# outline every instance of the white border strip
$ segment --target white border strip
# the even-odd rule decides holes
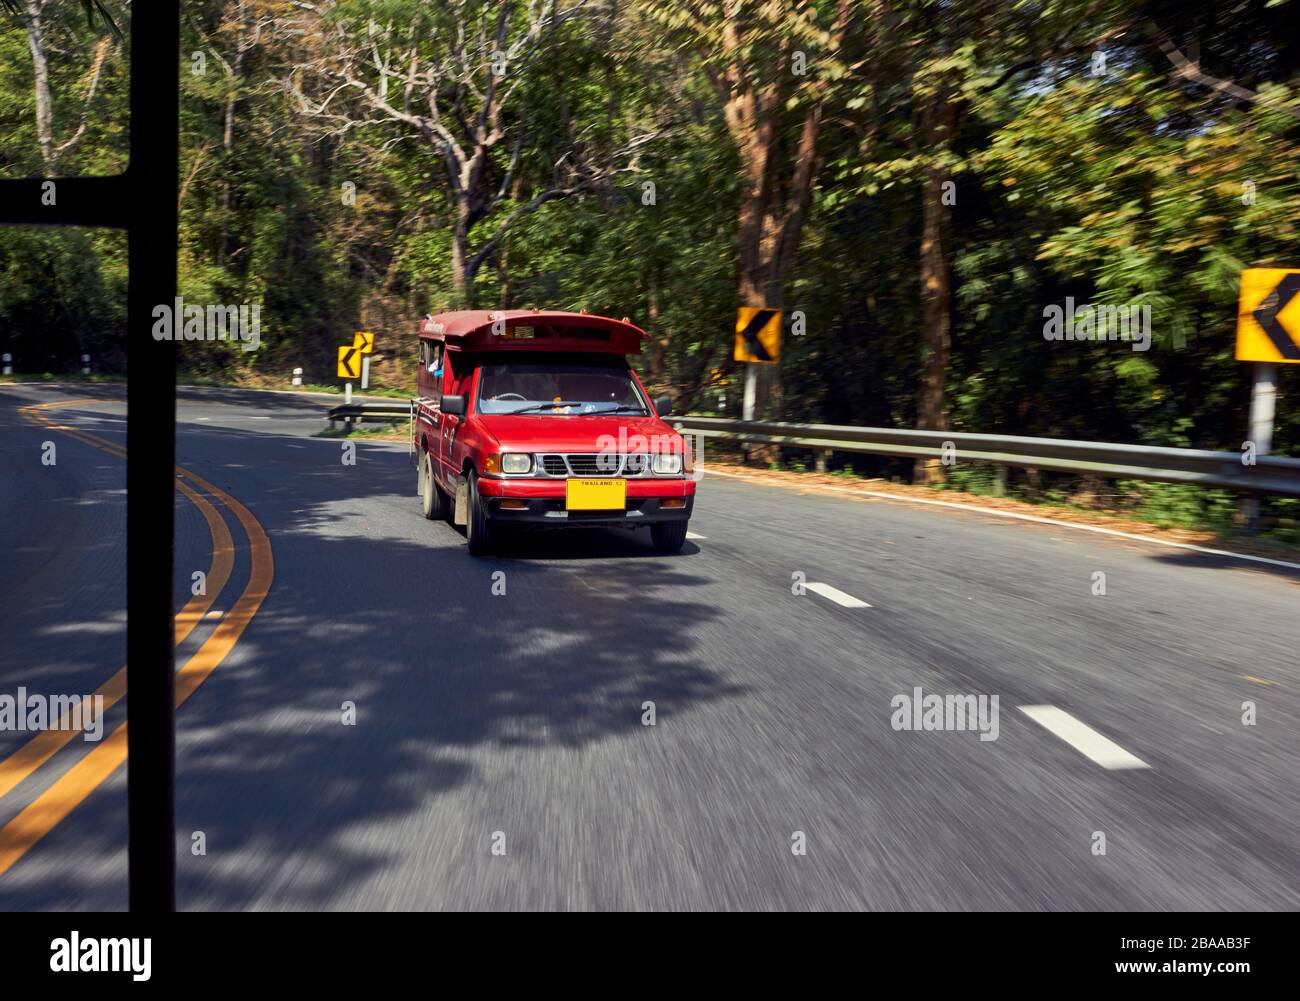
[[[1097,764],[1108,770],[1125,769],[1146,769],[1150,766],[1103,735],[1068,713],[1052,705],[1021,705],[1017,709]]]
[[[808,581],[805,585],[806,590],[820,595],[843,607],[850,608],[872,608],[870,604],[828,584]]]
[[[1166,540],[1155,537],[1100,527],[967,504],[912,497],[906,495],[866,490],[858,490],[821,484],[809,484],[808,489],[827,490],[900,502],[936,506],[1023,521],[1097,533],[1146,543],[1259,563],[1300,571],[1300,563],[1296,563]],[[793,486],[796,484],[777,483],[739,474],[721,472],[709,467],[705,475],[728,477],[769,486]]]

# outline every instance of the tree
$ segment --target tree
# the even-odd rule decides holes
[[[120,42],[115,23],[107,10],[95,0],[85,0],[83,7],[91,28],[98,15],[111,31],[94,41],[91,64],[84,82],[85,91],[75,129],[63,142],[59,142],[55,92],[52,87],[49,54],[54,34],[69,31],[67,6],[52,0],[4,0],[6,6],[24,28],[33,72],[35,126],[43,175],[48,177],[57,176],[63,158],[85,138],[92,119],[97,95],[106,64]]]
[[[292,28],[300,55],[288,81],[301,109],[339,135],[378,125],[399,126],[396,140],[416,138],[430,146],[442,161],[451,209],[452,278],[459,303],[472,305],[476,273],[499,247],[515,221],[552,201],[572,197],[607,181],[652,136],[633,136],[622,149],[594,155],[581,144],[579,123],[569,123],[572,141],[552,165],[550,176],[521,202],[515,183],[524,153],[533,139],[525,97],[529,71],[540,51],[562,26],[584,13],[584,0],[560,11],[554,0],[533,0],[525,6],[506,0],[461,0],[455,4],[372,3],[361,0],[325,0],[297,5],[304,13]],[[475,239],[474,227],[484,221],[496,221],[496,227]]]
[[[833,7],[797,0],[681,0],[667,5],[648,0],[644,10],[698,56],[712,86],[740,160],[741,180],[737,225],[739,248],[739,305],[781,309],[803,231],[810,196],[820,166],[819,141],[833,84],[846,74],[841,60],[853,6],[848,0],[838,0]],[[762,365],[758,396],[762,402],[779,393],[779,371],[775,365]]]
[[[862,130],[871,143],[868,167],[858,175],[867,195],[903,183],[915,185],[919,204],[918,274],[916,319],[919,368],[916,393],[916,426],[939,431],[948,427],[947,390],[951,349],[954,245],[952,221],[959,176],[966,174],[985,132],[981,123],[971,121],[972,109],[985,96],[1021,82],[1051,59],[1090,49],[1128,24],[1117,9],[1124,5],[1103,0],[1048,0],[1042,3],[1008,5],[991,1],[963,3],[960,17],[951,17],[943,6],[922,1],[877,4],[878,28],[872,71],[862,94],[849,100],[865,119]],[[923,483],[943,478],[939,459],[917,459],[913,478]]]

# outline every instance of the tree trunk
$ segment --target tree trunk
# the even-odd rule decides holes
[[[237,98],[245,54],[252,45],[246,45],[241,33],[235,33],[235,48],[230,64],[229,90],[223,107],[222,146],[222,180],[221,197],[223,234],[219,243],[216,264],[222,267],[230,254],[234,252],[234,228],[231,214],[233,199],[233,142],[235,127]],[[245,4],[241,1],[238,5],[237,26],[241,32],[247,28]]]
[[[648,328],[651,335],[648,345],[647,362],[647,379],[653,385],[663,384],[665,376],[665,349],[668,342],[666,337],[661,336],[657,274],[652,267],[649,280],[648,295]]]
[[[951,341],[950,322],[951,274],[950,245],[950,212],[943,198],[944,173],[938,165],[932,163],[924,167],[922,185],[922,232],[920,248],[920,311],[921,373],[917,404],[917,421],[919,429],[946,430],[945,383]],[[947,141],[952,115],[951,104],[945,90],[941,88],[925,103],[921,132],[923,148],[930,151]],[[920,484],[941,481],[944,475],[941,459],[916,459],[913,479]]]
[[[48,66],[45,50],[44,31],[41,16],[44,4],[39,0],[28,0],[24,5],[27,38],[33,62],[37,137],[41,150],[44,176],[53,176],[55,172],[55,157],[53,135],[53,115]]]
[[[504,310],[510,308],[509,240],[503,240],[495,256],[499,291],[498,309]]]
[[[457,214],[452,227],[452,276],[457,308],[464,309],[472,308],[472,288],[473,276],[470,272],[469,231],[469,205],[465,199],[457,207]]]
[[[769,210],[769,161],[775,137],[770,115],[753,130],[741,152],[746,171],[738,217],[740,276],[739,294],[742,306],[771,307],[766,300],[769,289],[770,255],[764,255],[764,229]]]
[[[774,266],[780,266],[773,251],[779,244],[772,239],[774,201],[771,160],[776,144],[776,109],[762,107],[762,98],[750,93],[743,98],[751,114],[757,113],[757,120],[740,148],[745,175],[738,215],[740,276],[739,299],[742,306],[781,309],[784,280],[774,275]],[[772,363],[742,363],[754,367],[755,383],[754,417],[758,419],[769,417],[774,396],[779,392],[779,365]],[[779,449],[772,444],[758,443],[745,446],[746,460],[767,466],[779,458]]]
[[[218,267],[223,267],[232,247],[233,242],[231,209],[232,205],[232,160],[235,108],[235,97],[233,90],[226,100],[223,116],[223,139],[221,213],[223,231],[219,242],[216,263]]]

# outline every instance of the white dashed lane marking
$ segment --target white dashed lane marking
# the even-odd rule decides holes
[[[689,540],[704,540],[707,538],[705,536],[697,533],[688,531],[685,537]]]
[[[830,585],[823,583],[809,582],[805,585],[807,590],[818,594],[846,608],[869,608],[874,607],[869,604]]]
[[[1018,706],[1020,711],[1102,767],[1110,770],[1121,769],[1150,768],[1148,764],[1125,750],[1111,740],[1059,708],[1049,705]]]

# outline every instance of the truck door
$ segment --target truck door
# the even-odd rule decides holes
[[[439,423],[442,429],[442,462],[448,484],[454,485],[460,479],[460,464],[464,457],[464,448],[460,447],[460,434],[464,432],[462,426],[469,415],[460,418],[452,413],[443,413],[439,407]],[[463,395],[468,408],[474,388],[474,373],[477,369],[475,362],[456,351],[448,351],[446,357],[446,373],[443,377],[443,385],[447,394]]]
[[[438,406],[438,436],[436,452],[439,480],[449,486],[454,482],[453,458],[450,453],[451,435],[452,429],[459,423],[460,417],[441,413],[441,398],[444,392],[454,393],[458,378],[452,366],[452,354],[439,345],[440,351],[436,363],[436,378]]]

